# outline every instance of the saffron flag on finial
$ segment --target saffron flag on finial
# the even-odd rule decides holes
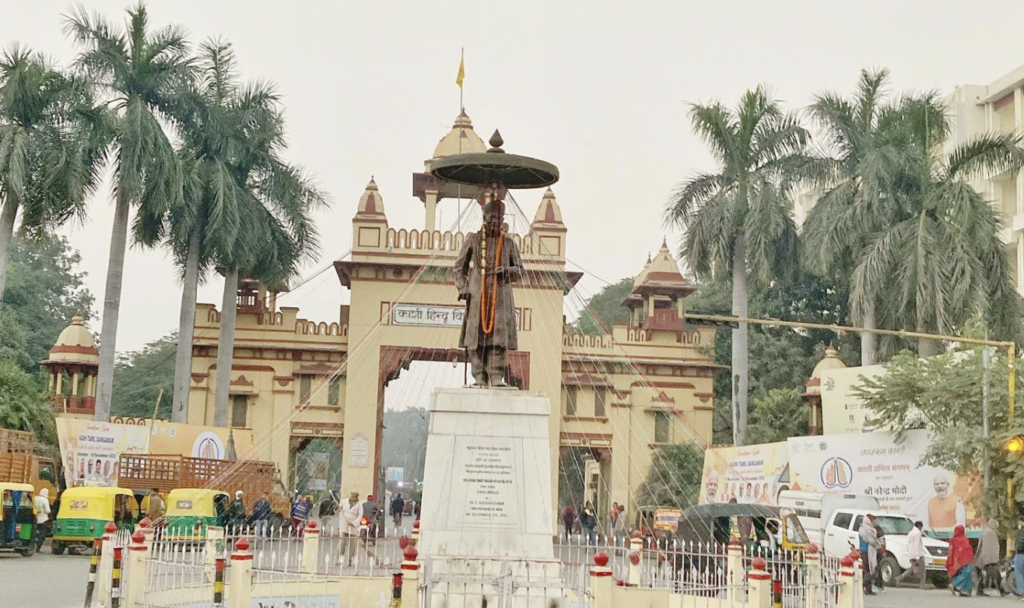
[[[463,86],[463,82],[465,74],[464,62],[464,58],[460,58],[460,64],[456,79],[456,83],[461,90]]]

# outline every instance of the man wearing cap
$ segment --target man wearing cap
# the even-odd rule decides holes
[[[362,513],[362,506],[359,501],[359,492],[352,492],[348,498],[342,500],[339,506],[340,513],[339,522],[341,535],[343,539],[342,546],[342,554],[347,560],[349,565],[353,565],[356,557],[356,549],[358,545],[359,523]]]
[[[245,524],[247,517],[246,508],[243,501],[243,490],[235,490],[234,499],[229,507],[227,515],[227,519],[229,526],[233,526],[237,527]]]

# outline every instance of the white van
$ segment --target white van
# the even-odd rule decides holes
[[[834,511],[839,508],[856,509],[861,509],[872,512],[877,512],[881,511],[877,498],[867,496],[859,496],[851,494],[827,494],[789,490],[785,490],[779,493],[778,506],[782,508],[792,510],[798,517],[811,542],[816,544],[821,548],[827,550],[824,523],[830,521]],[[839,556],[849,554],[849,548],[842,552],[832,554]]]

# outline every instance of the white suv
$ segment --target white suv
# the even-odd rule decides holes
[[[907,553],[907,535],[913,527],[914,521],[907,516],[874,511],[873,513],[884,538],[885,545],[879,552],[879,565],[883,582],[888,585],[904,570],[911,568],[910,559]],[[826,552],[838,556],[849,554],[851,546],[856,550],[859,546],[859,528],[864,517],[870,511],[838,508],[832,513],[824,531],[824,543]],[[925,565],[930,575],[941,573],[942,577],[946,576],[945,566],[948,553],[948,543],[924,535],[923,542]]]

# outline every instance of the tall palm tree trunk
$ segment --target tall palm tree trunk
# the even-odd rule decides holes
[[[176,355],[172,405],[172,422],[187,422],[195,316],[196,308],[202,226],[198,220],[190,235],[184,273],[179,323],[178,341]]]
[[[867,366],[874,365],[877,359],[877,334],[871,333],[861,333],[861,362],[862,366]],[[870,329],[876,329],[874,304],[871,304],[864,312],[862,322],[863,327]]]
[[[2,311],[7,271],[7,261],[12,240],[17,213],[17,204],[13,201],[9,199],[3,205],[2,213],[0,211],[0,313]]]
[[[99,368],[97,374],[97,395],[95,411],[95,421],[105,421],[109,419],[111,408],[112,384],[116,350],[116,342],[123,275],[130,209],[129,201],[126,196],[118,195],[116,203],[112,232],[105,290],[101,334]]]
[[[237,311],[237,296],[239,272],[238,267],[227,269],[225,277],[220,324],[220,331],[218,345],[217,368],[215,395],[214,426],[228,427],[228,403],[231,375],[231,371]]]
[[[741,321],[736,329],[732,329],[732,397],[734,446],[744,445],[747,424],[748,386],[748,323]],[[741,318],[746,318],[748,314],[748,299],[746,269],[745,236],[741,231],[736,237],[733,255],[732,292],[732,315]]]

